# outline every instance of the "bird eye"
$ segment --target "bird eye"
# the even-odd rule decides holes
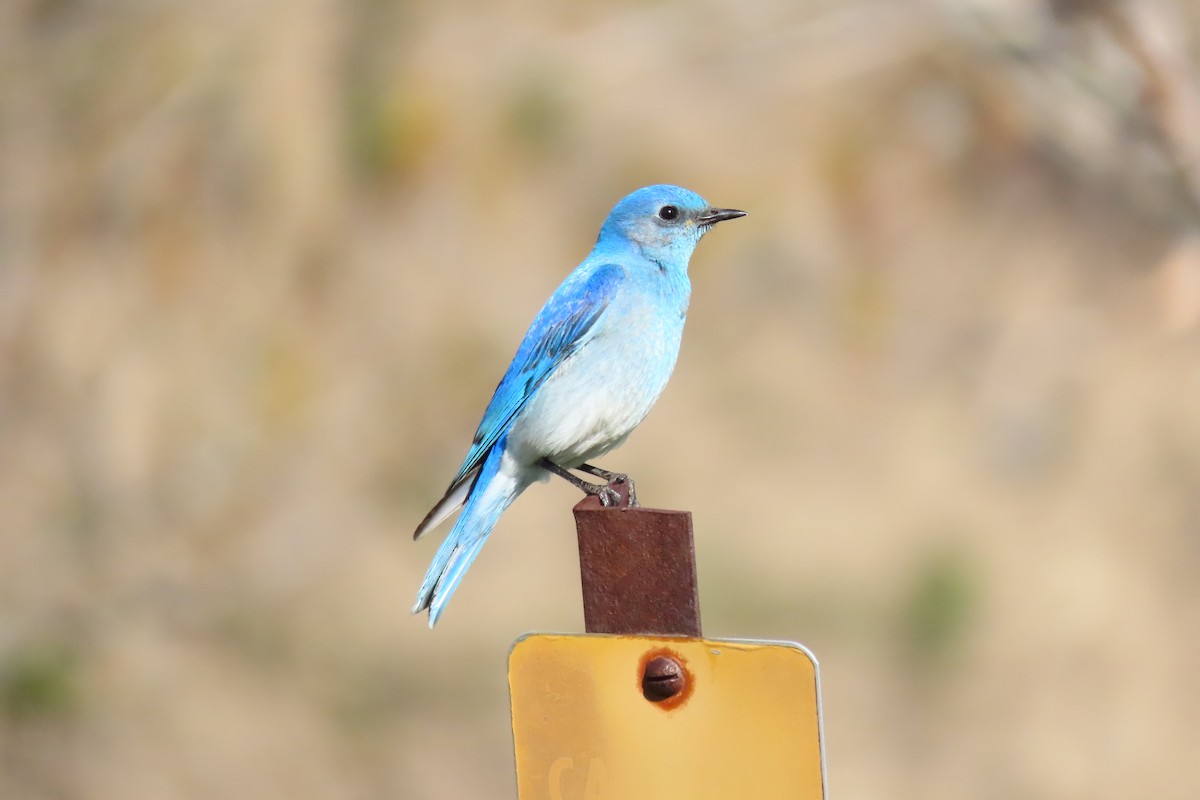
[[[669,221],[676,219],[679,215],[679,211],[678,208],[672,205],[666,205],[659,210],[658,215],[661,219]]]

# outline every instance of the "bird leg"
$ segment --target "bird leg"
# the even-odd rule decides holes
[[[611,486],[615,484],[623,483],[627,485],[628,489],[629,507],[635,507],[639,506],[634,481],[626,474],[613,472],[585,463],[576,467],[580,471],[598,477],[604,480]]]
[[[538,461],[538,466],[566,480],[588,495],[597,496],[604,507],[615,507],[620,505],[621,499],[619,494],[608,485],[591,483],[583,480],[546,458],[542,458]]]

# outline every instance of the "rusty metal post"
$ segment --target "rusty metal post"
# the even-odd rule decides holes
[[[701,629],[691,516],[690,512],[629,507],[603,508],[596,497],[587,497],[574,507],[578,538],[585,626],[588,633],[701,637]],[[624,486],[616,485],[624,504],[627,500]]]

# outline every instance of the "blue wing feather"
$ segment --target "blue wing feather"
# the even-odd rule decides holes
[[[539,312],[522,342],[509,368],[499,383],[477,429],[470,449],[450,487],[450,492],[473,473],[528,400],[555,369],[590,339],[598,319],[602,316],[624,276],[624,270],[616,264],[607,263],[590,270],[581,269],[569,276]]]

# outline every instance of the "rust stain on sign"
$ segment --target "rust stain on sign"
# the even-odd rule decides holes
[[[688,671],[685,658],[667,648],[657,648],[647,652],[640,660],[638,671],[638,684],[645,698],[663,710],[672,710],[686,703],[694,688],[695,680],[693,675]]]

